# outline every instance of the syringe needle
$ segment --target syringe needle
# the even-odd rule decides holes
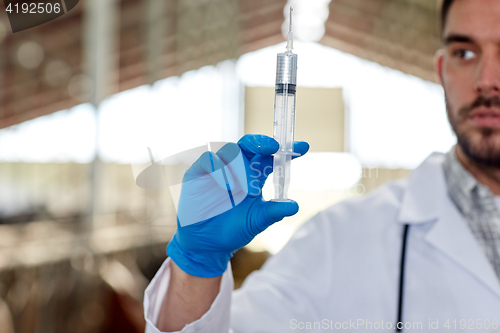
[[[292,15],[293,7],[290,7],[289,29],[287,37],[287,52],[289,55],[292,51],[293,47],[293,42],[292,23]]]

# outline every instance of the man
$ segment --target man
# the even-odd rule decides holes
[[[225,213],[197,224],[179,228],[168,248],[169,258],[146,291],[145,310],[148,332],[170,331],[195,332],[289,332],[298,331],[319,332],[331,330],[364,331],[456,331],[492,332],[500,330],[500,210],[495,204],[500,205],[500,0],[445,0],[442,9],[443,49],[436,54],[436,70],[445,91],[449,121],[457,137],[458,144],[447,154],[433,154],[413,172],[409,179],[385,185],[369,195],[344,201],[320,213],[303,226],[280,253],[268,260],[262,269],[249,276],[241,289],[232,294],[231,270],[226,266],[231,253],[269,225],[296,212],[298,208],[295,203],[264,203],[258,195],[251,194],[239,205]],[[258,161],[269,164],[271,154],[277,150],[276,143],[261,136],[246,136],[238,143],[248,162]],[[303,154],[309,148],[303,143],[296,143],[295,149]]]

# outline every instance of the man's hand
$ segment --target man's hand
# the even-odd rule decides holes
[[[279,149],[278,143],[272,138],[262,135],[246,135],[237,144],[227,144],[216,153],[205,153],[193,164],[184,177],[178,208],[178,229],[167,249],[168,254],[178,267],[188,274],[199,277],[216,277],[222,275],[232,254],[237,250],[247,244],[258,234],[274,223],[297,213],[298,207],[297,202],[280,202],[264,201],[262,197],[262,188],[267,178],[272,171],[273,159],[272,155]],[[295,142],[294,151],[302,155],[308,151],[309,145],[305,142]]]
[[[279,149],[278,143],[272,138],[261,135],[246,135],[237,144],[227,144],[215,154],[205,153],[194,163],[184,176],[178,208],[178,230],[166,249],[172,260],[169,287],[158,318],[157,327],[162,331],[179,331],[187,324],[199,319],[210,307],[219,292],[221,277],[233,252],[249,243],[256,235],[272,224],[294,214],[299,210],[296,202],[272,202],[262,200],[262,188],[267,178],[272,171],[273,161],[272,155]],[[309,145],[305,142],[295,142],[294,151],[303,155],[308,151]]]

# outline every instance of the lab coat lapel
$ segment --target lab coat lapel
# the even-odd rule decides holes
[[[415,224],[434,221],[432,226],[423,239],[455,262],[485,285],[500,298],[500,283],[492,266],[470,230],[465,220],[449,197],[442,165],[445,155],[434,153],[425,160],[410,176],[407,190],[404,196],[399,217],[399,223]]]
[[[500,298],[500,283],[493,268],[481,247],[479,245],[464,219],[455,207],[452,201],[447,196],[443,198],[442,209],[436,222],[426,235],[424,239],[437,249],[440,250],[484,284]]]

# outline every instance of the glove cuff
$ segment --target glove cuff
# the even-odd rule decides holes
[[[180,268],[187,273],[194,276],[206,278],[211,278],[221,276],[225,271],[232,254],[212,253],[209,252],[205,253],[199,253],[193,254],[184,252],[180,247],[174,236],[167,246],[167,254],[175,263]]]

